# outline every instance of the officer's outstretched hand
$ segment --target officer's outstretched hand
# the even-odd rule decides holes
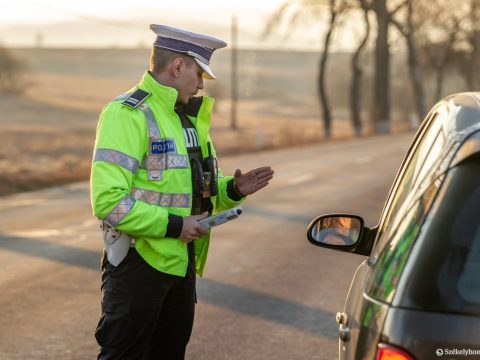
[[[186,243],[188,243],[201,237],[208,234],[208,229],[201,225],[198,221],[204,219],[208,216],[208,212],[204,212],[203,214],[199,215],[193,215],[183,218],[183,225],[181,233],[179,238]]]
[[[241,194],[245,195],[249,195],[254,193],[268,185],[269,181],[273,178],[274,171],[268,166],[262,167],[251,170],[243,174],[240,169],[235,170],[234,179],[236,187]]]

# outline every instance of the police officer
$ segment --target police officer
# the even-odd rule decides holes
[[[161,25],[150,25],[156,36],[150,60],[150,68],[137,85],[108,104],[103,110],[98,124],[91,178],[91,199],[94,215],[101,220],[105,247],[102,258],[102,314],[95,333],[100,349],[98,359],[183,359],[192,330],[196,298],[195,285],[196,274],[202,276],[207,256],[210,233],[198,221],[211,214],[237,206],[249,195],[266,186],[273,176],[273,170],[268,166],[254,169],[244,173],[238,168],[233,176],[224,176],[216,166],[216,155],[209,134],[213,98],[195,96],[203,87],[203,78],[216,78],[208,65],[214,50],[225,47],[226,43],[216,38]]]

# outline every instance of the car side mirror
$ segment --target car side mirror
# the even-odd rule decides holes
[[[316,218],[309,225],[307,231],[307,239],[314,245],[346,252],[350,252],[362,255],[369,256],[373,247],[373,243],[376,233],[376,228],[370,229],[364,225],[364,220],[360,216],[347,214],[327,214]]]
[[[350,247],[355,245],[358,243],[363,228],[364,222],[362,218],[354,215],[347,215],[333,214],[331,215],[324,215],[317,218],[309,225],[307,235],[309,241],[315,245],[325,245],[339,247]]]

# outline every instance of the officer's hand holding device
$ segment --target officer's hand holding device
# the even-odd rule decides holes
[[[200,237],[208,234],[208,230],[198,222],[208,217],[208,212],[204,212],[203,214],[198,215],[194,215],[188,216],[183,218],[183,225],[181,233],[179,237],[184,242],[188,243]]]

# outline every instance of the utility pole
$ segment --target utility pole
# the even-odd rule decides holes
[[[43,33],[39,31],[39,32],[36,33],[35,38],[35,45],[36,49],[42,49],[43,47],[44,42],[44,38]]]
[[[236,16],[232,16],[231,25],[231,41],[232,45],[231,52],[231,125],[230,123],[231,129],[237,129],[237,113],[238,91],[238,79],[237,75],[238,61],[238,50],[237,45],[238,35],[237,24],[237,20]]]

